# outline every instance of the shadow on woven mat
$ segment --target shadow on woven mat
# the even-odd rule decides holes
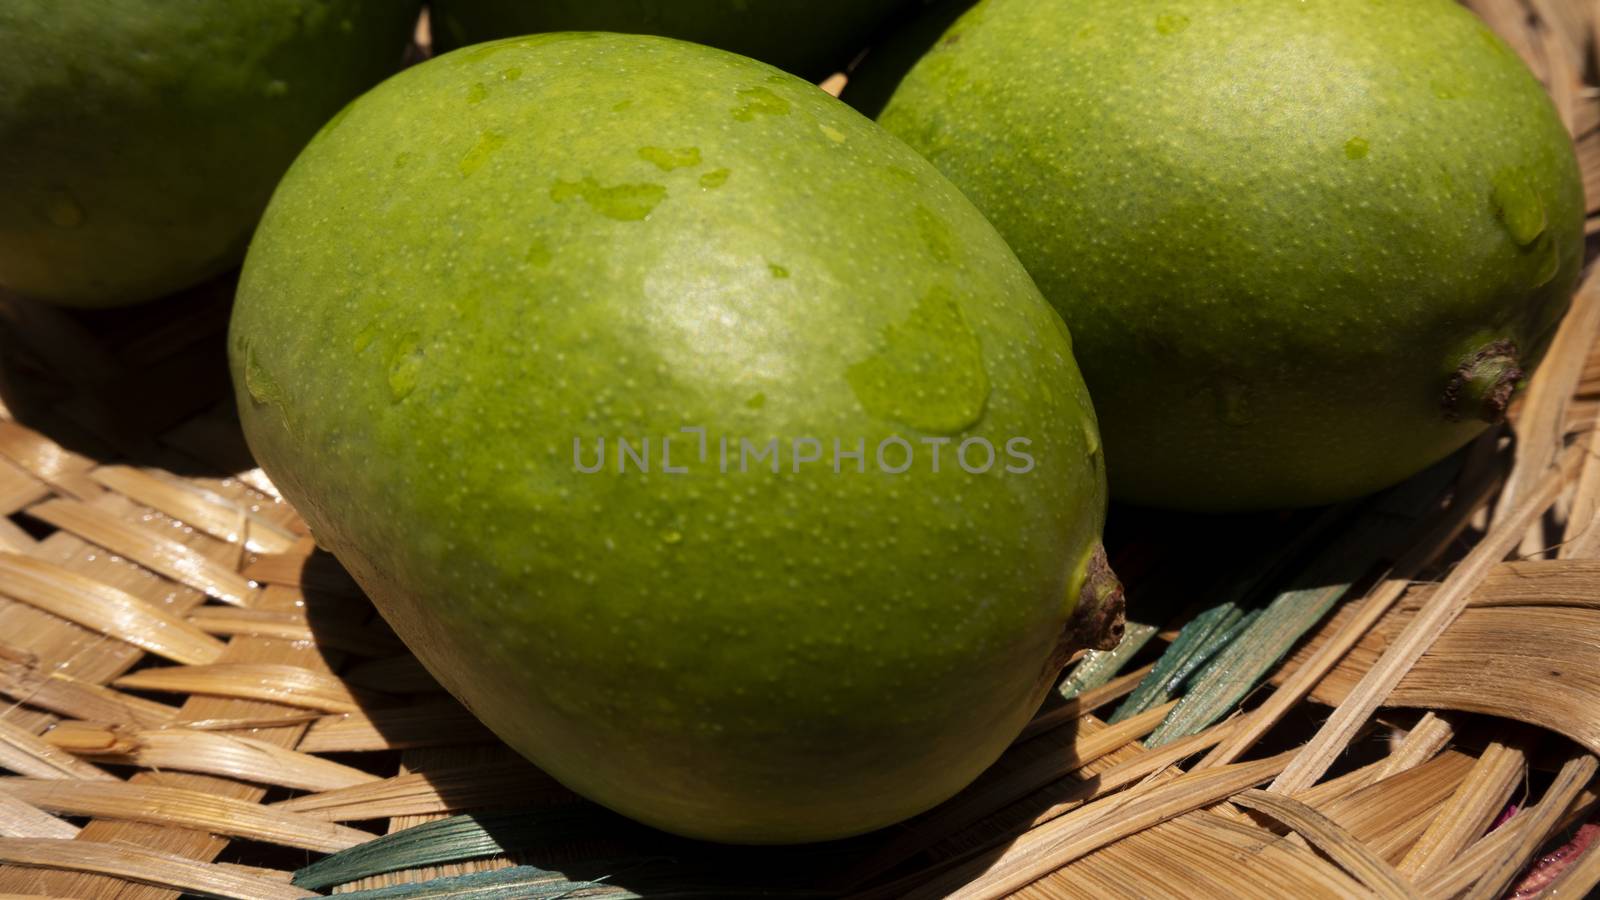
[[[233,413],[225,340],[235,281],[233,273],[154,303],[126,309],[66,310],[0,291],[0,399],[16,421],[42,433],[65,448],[94,459],[160,467],[181,475],[223,477],[253,466]],[[162,437],[174,428],[189,427],[198,415],[215,433],[205,443],[215,458],[199,459],[173,449]]]

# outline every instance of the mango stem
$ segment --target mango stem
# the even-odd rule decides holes
[[[1070,652],[1085,648],[1101,650],[1113,650],[1122,639],[1125,627],[1125,602],[1123,586],[1112,570],[1103,546],[1097,543],[1089,561],[1077,605],[1067,623],[1060,646]]]
[[[1485,345],[1462,360],[1445,391],[1443,405],[1447,420],[1458,421],[1467,418],[1477,418],[1494,425],[1504,420],[1513,395],[1526,374],[1520,365],[1515,344],[1508,340],[1496,340]]]

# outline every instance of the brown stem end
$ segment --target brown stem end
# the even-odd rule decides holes
[[[1463,359],[1447,386],[1442,400],[1446,418],[1452,422],[1474,417],[1494,425],[1504,420],[1513,395],[1526,374],[1520,366],[1516,346],[1512,341],[1502,339],[1488,343]]]
[[[1060,648],[1069,655],[1083,648],[1106,650],[1114,649],[1122,639],[1126,624],[1124,591],[1122,585],[1110,567],[1103,545],[1097,544],[1089,560],[1077,605],[1063,632]]]

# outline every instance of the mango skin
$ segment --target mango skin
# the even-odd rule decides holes
[[[747,55],[811,79],[822,78],[843,68],[866,44],[873,30],[906,4],[908,0],[538,0],[436,0],[431,4],[435,45],[446,50],[488,40],[552,31],[603,31],[660,35],[696,42]]]
[[[1484,422],[1449,417],[1443,398],[1463,357],[1498,339],[1515,343],[1522,369],[1531,372],[1570,300],[1582,257],[1583,196],[1573,149],[1545,94],[1514,53],[1472,15],[1448,0],[1180,0],[985,0],[966,13],[902,79],[879,119],[948,174],[1000,230],[1069,325],[1102,422],[1113,495],[1133,503],[1214,511],[1321,504],[1357,496],[1396,482],[1450,453],[1482,430]]]
[[[90,3],[53,0],[9,0],[0,6],[0,287],[67,306],[102,307],[137,303],[185,288],[237,265],[273,188],[305,141],[342,105],[398,68],[421,4],[400,0],[105,0]]]
[[[636,819],[682,835],[747,844],[823,840],[879,828],[935,805],[972,780],[1019,732],[1063,661],[1057,648],[1102,526],[1106,496],[1093,413],[1063,326],[998,235],[954,187],[909,148],[814,86],[742,57],[663,38],[559,33],[469,47],[404,71],[359,100],[312,141],[275,193],[246,260],[229,337],[243,428],[257,459],[432,673],[507,742],[579,793]],[[718,438],[808,437],[867,441],[866,474],[824,462],[718,473]],[[957,442],[983,436],[1000,449],[1012,435],[1031,439],[1032,473],[970,475],[952,462]],[[925,453],[922,439],[951,438],[938,474],[927,457],[899,476],[876,471],[873,446],[896,433]],[[673,435],[670,475],[654,442],[650,474],[616,472],[614,440]],[[583,475],[574,463],[575,436],[590,464],[597,437],[608,440],[605,471]],[[699,462],[689,425],[708,429],[709,461]]]

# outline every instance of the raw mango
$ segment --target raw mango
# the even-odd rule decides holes
[[[1117,638],[1118,592],[1098,549],[1106,495],[1095,420],[1065,330],[1000,237],[957,190],[908,147],[810,84],[740,56],[663,38],[561,33],[468,47],[403,72],[362,98],[311,142],[274,195],[244,267],[229,341],[242,424],[258,460],[433,674],[507,742],[578,792],[643,822],[693,837],[756,843],[816,841],[876,829],[933,806],[966,785],[1014,739],[1072,649]]]
[[[1113,495],[1135,503],[1212,510],[1310,505],[1350,498],[1392,484],[1452,452],[1503,415],[1512,392],[1533,370],[1569,302],[1582,258],[1583,196],[1572,145],[1544,92],[1513,52],[1476,17],[1450,0],[985,0],[970,9],[901,77],[879,119],[953,179],[1001,231],[1069,326],[1101,419]],[[868,104],[900,73],[872,72]],[[894,48],[869,55],[896,65]]]
[[[308,138],[342,105],[398,68],[421,5],[407,0],[43,0],[8,0],[0,6],[0,287],[65,306],[108,307],[145,301],[195,284],[240,263],[253,228],[275,184]]]

